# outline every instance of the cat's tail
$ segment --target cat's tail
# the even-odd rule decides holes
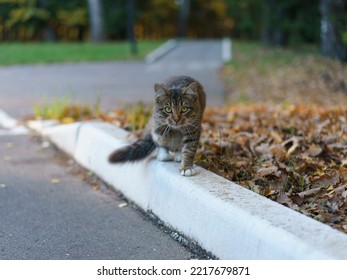
[[[144,137],[139,139],[135,142],[132,144],[119,149],[114,151],[114,152],[109,155],[108,159],[110,163],[124,163],[130,161],[138,161],[143,159],[147,157],[156,147],[155,143],[154,142],[150,133],[149,133],[144,136]]]

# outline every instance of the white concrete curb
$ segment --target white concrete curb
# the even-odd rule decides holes
[[[150,159],[137,163],[118,165],[110,165],[107,161],[107,157],[113,150],[126,144],[125,140],[126,132],[109,124],[98,122],[78,123],[47,128],[35,128],[41,133],[72,156],[82,165],[95,173],[145,210],[150,210],[167,224],[199,243],[202,247],[221,259],[347,259],[347,236],[327,226],[263,197],[206,170],[196,166],[197,175],[192,177],[182,177],[178,171],[178,163],[171,162],[165,163]]]
[[[177,40],[173,39],[171,39],[169,40],[158,48],[153,51],[146,56],[145,61],[148,64],[150,64],[154,62],[163,56],[176,47],[178,43]]]

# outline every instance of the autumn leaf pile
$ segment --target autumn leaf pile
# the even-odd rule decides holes
[[[339,107],[324,107],[301,105],[293,105],[286,108],[276,105],[256,105],[237,105],[226,108],[208,108],[205,113],[200,147],[197,154],[197,164],[264,196],[342,231],[347,233],[347,109]]]

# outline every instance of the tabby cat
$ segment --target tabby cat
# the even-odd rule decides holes
[[[137,161],[146,158],[157,146],[157,159],[161,161],[166,161],[173,160],[181,162],[180,169],[181,176],[194,176],[193,163],[200,137],[202,116],[205,108],[206,96],[203,87],[199,82],[188,76],[176,76],[168,79],[162,84],[155,84],[154,88],[155,92],[155,99],[152,117],[149,125],[149,129],[135,143],[115,151],[109,156],[109,162],[114,163],[121,163],[129,161]]]

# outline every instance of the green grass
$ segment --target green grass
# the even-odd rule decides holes
[[[101,99],[97,98],[94,104],[86,103],[71,103],[71,97],[67,96],[63,98],[57,98],[52,100],[48,102],[44,99],[41,103],[34,106],[34,114],[37,119],[54,119],[64,123],[68,123],[76,121],[88,120],[97,118],[100,114],[100,103]]]
[[[138,42],[138,55],[131,55],[129,43],[125,42],[113,42],[93,44],[94,43],[6,43],[0,43],[0,65],[28,64],[45,63],[68,62],[95,61],[125,60],[134,59],[140,59],[144,58],[146,54],[153,50],[163,43],[162,39],[157,41],[144,41]]]
[[[144,103],[140,101],[140,102],[133,104],[128,105],[126,110],[129,120],[130,126],[130,130],[132,131],[145,129],[151,117],[152,113],[152,106]]]
[[[62,99],[56,99],[49,103],[45,102],[41,102],[43,104],[35,105],[34,109],[34,113],[37,118],[48,119],[55,119],[59,120],[65,117],[65,111],[70,101],[70,97],[65,97]]]

